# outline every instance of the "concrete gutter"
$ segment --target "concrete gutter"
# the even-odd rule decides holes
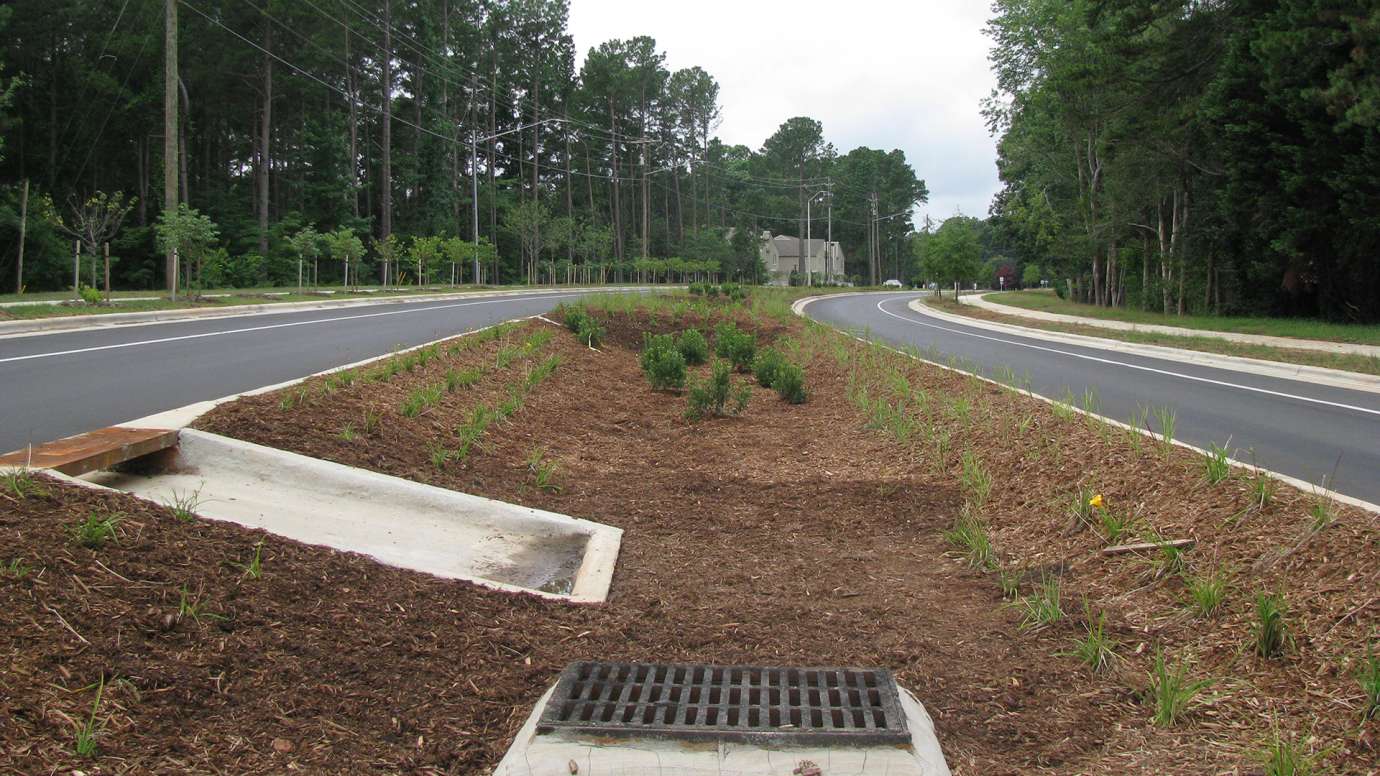
[[[909,352],[844,332],[860,343],[879,347],[940,369],[978,379],[1004,390],[1011,391],[1051,405],[1058,405],[1079,414],[1089,416],[1120,429],[1134,432],[1158,443],[1161,437],[1146,429],[1130,425],[1109,417],[1087,411],[1074,405],[1064,403],[1026,389],[1017,388],[982,375],[937,362]],[[1257,472],[1323,499],[1354,506],[1371,513],[1373,518],[1380,517],[1380,505],[1331,490],[1292,476],[1233,459],[1227,458],[1229,465],[1251,473]],[[810,304],[826,297],[812,297],[799,300],[792,306],[793,312],[800,317],[806,317],[805,309]],[[920,312],[967,325],[975,319],[938,313],[928,307]],[[1207,450],[1173,438],[1173,445],[1204,456],[1210,455]],[[1012,326],[1006,327],[1024,335],[1042,337],[1052,333],[1045,331]],[[1127,344],[1116,341],[1082,338],[1095,342],[1109,343],[1118,346]],[[834,296],[850,296],[867,295],[869,291]],[[921,301],[917,298],[911,302],[912,308]]]
[[[349,299],[239,305],[216,308],[191,308],[138,312],[64,316],[34,320],[0,321],[0,337],[101,329],[127,325],[176,322],[341,308],[362,307],[405,302],[426,302],[470,298],[562,294],[574,291],[610,292],[645,291],[675,288],[675,286],[608,286],[604,287],[568,287],[437,293],[412,296],[388,296],[365,299]]]
[[[995,322],[945,312],[928,305],[918,298],[908,304],[910,309],[923,315],[956,324],[1083,347],[1089,347],[1276,378],[1302,381],[1352,390],[1380,393],[1380,377],[1308,365],[1301,365],[1154,345],[1141,344]]]
[[[962,303],[1004,314],[1036,320],[1126,331],[1162,334],[1187,337],[1207,337],[1245,344],[1261,345],[1271,347],[1365,356],[1380,358],[1380,346],[1253,334],[1194,329],[1156,324],[1148,324],[1083,317],[1032,310],[1003,304],[986,299],[986,294],[979,294],[960,298]]]

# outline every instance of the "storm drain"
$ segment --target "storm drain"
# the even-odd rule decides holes
[[[894,680],[888,669],[814,668],[577,662],[564,669],[538,723],[537,733],[572,732],[604,736],[700,739],[753,742],[776,738],[781,744],[852,745],[906,744],[911,741]]]

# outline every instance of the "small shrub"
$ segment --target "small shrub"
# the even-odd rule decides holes
[[[678,390],[684,386],[686,375],[686,360],[677,348],[673,336],[668,335],[649,335],[644,340],[644,346],[640,359],[641,369],[654,390]]]
[[[1204,690],[1212,685],[1210,680],[1188,681],[1187,666],[1184,661],[1173,667],[1169,667],[1161,649],[1157,648],[1151,675],[1148,696],[1154,707],[1153,722],[1161,726],[1172,726],[1185,716],[1194,699]]]
[[[119,513],[103,513],[94,511],[89,513],[85,521],[74,526],[72,530],[74,540],[81,546],[91,549],[99,549],[110,539],[115,536],[116,526],[124,517]]]
[[[756,348],[755,338],[752,334],[739,330],[731,321],[720,324],[716,329],[715,344],[715,351],[718,356],[728,360],[737,371],[746,372],[751,370],[755,358]]]
[[[746,289],[738,283],[723,283],[721,289],[723,295],[735,301],[742,301],[746,299],[748,295]]]
[[[84,285],[79,286],[79,294],[83,302],[88,305],[96,305],[102,303],[102,294],[98,289]]]
[[[1085,623],[1085,635],[1080,639],[1075,640],[1073,648],[1068,654],[1077,658],[1094,672],[1099,673],[1111,667],[1116,658],[1115,648],[1117,643],[1105,634],[1105,612],[1100,612],[1094,620],[1090,607],[1085,601],[1084,605]]]
[[[1061,603],[1060,579],[1056,576],[1044,575],[1039,585],[1030,595],[1017,599],[1015,605],[1024,612],[1024,617],[1019,627],[1023,630],[1043,628],[1062,619],[1064,615]]]
[[[700,420],[710,416],[721,416],[740,413],[745,409],[750,398],[751,387],[745,382],[735,384],[731,381],[729,364],[724,361],[714,361],[711,376],[708,380],[692,382],[688,392],[688,402],[687,417],[693,420]]]
[[[1210,617],[1218,613],[1225,599],[1229,584],[1226,574],[1220,569],[1215,569],[1206,575],[1187,575],[1184,579],[1192,608],[1199,616]]]
[[[685,363],[691,366],[703,364],[708,360],[710,352],[708,343],[702,333],[696,329],[689,329],[682,332],[676,340],[676,347],[684,359]]]
[[[774,386],[780,398],[791,404],[804,404],[807,400],[808,396],[805,386],[805,371],[800,365],[786,363],[779,369],[774,380]]]
[[[576,331],[577,336],[590,348],[597,348],[603,341],[607,334],[605,327],[597,320],[593,316],[588,316],[582,322],[580,326]]]
[[[1283,596],[1279,594],[1268,594],[1263,592],[1256,595],[1256,619],[1253,626],[1255,653],[1263,658],[1276,658],[1293,648],[1294,640],[1286,619],[1288,612]]]
[[[753,374],[759,385],[765,388],[773,388],[779,372],[787,363],[784,356],[777,350],[773,348],[766,348],[756,355],[753,370]]]
[[[698,282],[693,282],[688,285],[688,293],[695,296],[699,296],[705,294],[705,284]]]
[[[718,286],[711,284],[705,286],[704,290],[707,297],[712,298],[716,298],[719,294],[720,290]]]

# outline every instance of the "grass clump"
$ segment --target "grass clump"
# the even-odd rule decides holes
[[[735,370],[742,372],[750,372],[755,359],[756,349],[756,338],[750,333],[742,331],[732,322],[723,322],[716,328],[715,341],[715,351],[718,356],[729,361]]]
[[[1161,648],[1157,648],[1147,693],[1154,710],[1152,719],[1155,724],[1166,727],[1173,726],[1186,715],[1195,698],[1212,684],[1211,680],[1190,681],[1187,675],[1188,668],[1184,660],[1170,668]]]
[[[1276,731],[1259,756],[1265,776],[1310,776],[1321,771],[1317,769],[1327,753],[1307,750],[1303,744],[1292,740],[1287,740]]]
[[[1362,689],[1364,697],[1362,719],[1367,720],[1380,718],[1380,657],[1375,654],[1373,646],[1368,644],[1365,658],[1360,664],[1356,673],[1356,678]]]
[[[808,398],[808,393],[805,387],[805,373],[803,368],[796,364],[786,363],[778,371],[773,381],[773,385],[780,398],[791,404],[804,404]]]
[[[1227,575],[1222,569],[1215,569],[1208,573],[1201,575],[1185,575],[1184,580],[1189,596],[1189,602],[1192,609],[1199,617],[1212,617],[1220,611],[1229,588],[1229,580]]]
[[[77,757],[90,758],[96,754],[97,748],[96,737],[104,726],[103,724],[98,725],[96,719],[103,693],[104,685],[104,677],[103,674],[97,686],[97,690],[90,714],[84,722],[78,725],[75,734],[74,750]]]
[[[27,577],[31,572],[31,567],[25,562],[23,558],[12,558],[9,563],[0,567],[0,577],[3,577],[15,580],[21,580]]]
[[[51,494],[41,481],[32,473],[23,469],[14,469],[4,472],[0,477],[6,491],[12,494],[16,498],[22,500],[33,497],[46,498]]]
[[[978,518],[965,509],[954,522],[952,526],[943,532],[944,539],[961,549],[970,566],[980,569],[992,569],[997,566],[996,557],[986,525]]]
[[[640,357],[640,367],[654,390],[679,390],[684,386],[686,378],[686,360],[677,347],[677,343],[672,335],[645,335],[643,350]]]
[[[1204,458],[1205,477],[1209,485],[1216,485],[1230,477],[1230,465],[1226,447],[1211,443]]]
[[[546,449],[538,447],[531,451],[526,459],[526,463],[534,485],[541,490],[552,493],[559,492],[562,488],[553,481],[558,466],[557,462],[545,458]]]
[[[1287,606],[1282,595],[1262,592],[1256,594],[1256,618],[1252,626],[1254,647],[1256,654],[1265,658],[1277,658],[1294,648],[1294,639],[1287,621]]]
[[[1148,561],[1153,569],[1155,578],[1167,576],[1185,576],[1188,570],[1186,555],[1184,549],[1163,538],[1156,532],[1152,530],[1147,530],[1143,537],[1146,542],[1155,545],[1155,551],[1150,557]]]
[[[193,598],[185,584],[179,588],[178,618],[189,617],[199,625],[202,617],[219,620],[226,620],[224,616],[205,611],[205,604],[200,601],[200,596]]]
[[[1061,585],[1059,577],[1047,574],[1042,576],[1040,584],[1028,595],[1017,599],[1014,605],[1023,612],[1023,619],[1019,627],[1023,630],[1036,630],[1060,621],[1064,616],[1061,601]]]
[[[692,328],[681,332],[675,341],[676,348],[680,353],[687,365],[692,366],[703,364],[708,361],[710,353],[708,341],[700,331]]]
[[[414,389],[405,399],[402,405],[401,412],[404,417],[411,418],[417,417],[431,407],[439,403],[445,392],[445,384],[435,384]]]
[[[122,513],[104,513],[97,511],[90,512],[86,519],[72,528],[73,539],[78,544],[89,549],[99,549],[116,534],[116,526],[123,518]]]
[[[242,577],[256,580],[261,578],[262,574],[262,556],[263,540],[259,540],[254,546],[254,553],[251,559],[246,563],[234,563],[233,565],[242,570]]]
[[[980,509],[987,503],[992,487],[992,476],[984,467],[980,459],[970,451],[964,451],[961,458],[962,470],[960,477],[960,482],[965,495],[965,499],[976,509]]]
[[[483,373],[479,368],[471,368],[462,371],[458,371],[454,369],[448,370],[445,376],[445,390],[449,393],[453,393],[459,390],[471,388],[479,382]]]
[[[1105,612],[1099,612],[1096,618],[1093,617],[1090,605],[1084,602],[1084,615],[1085,636],[1074,641],[1073,647],[1067,655],[1077,658],[1097,674],[1111,667],[1116,659],[1116,641],[1105,634]]]
[[[718,360],[713,364],[710,378],[704,381],[693,381],[689,387],[687,417],[692,420],[701,420],[711,416],[737,415],[744,411],[750,398],[751,390],[749,383],[739,381],[735,384],[731,379],[729,362]]]

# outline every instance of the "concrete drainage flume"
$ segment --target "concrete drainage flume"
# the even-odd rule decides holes
[[[620,528],[448,490],[183,427],[178,433],[177,446],[106,470],[85,474],[80,478],[90,484],[122,491],[162,504],[191,499],[199,516],[259,529],[305,543],[368,555],[385,564],[505,590],[579,602],[600,602],[606,598],[621,539]]]

